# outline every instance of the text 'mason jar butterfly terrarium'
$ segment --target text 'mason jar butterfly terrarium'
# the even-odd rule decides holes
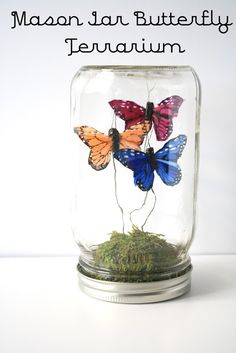
[[[75,152],[76,180],[76,193],[73,209],[73,231],[81,252],[78,265],[80,287],[88,294],[103,300],[128,303],[142,303],[166,300],[182,295],[190,289],[191,262],[188,252],[194,234],[198,157],[200,85],[196,74],[192,68],[187,66],[85,66],[80,69],[72,81],[71,96],[71,110],[73,126],[73,147]]]

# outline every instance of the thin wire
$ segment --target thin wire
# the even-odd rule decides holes
[[[144,151],[146,151],[148,142],[148,133],[145,137],[144,146]],[[149,132],[150,134],[151,132],[152,131]],[[152,126],[151,129],[152,130]]]
[[[148,94],[147,101],[149,101],[150,97],[150,93],[152,92],[156,85],[156,82],[150,90],[148,83],[148,82],[146,79],[146,83]]]
[[[117,124],[116,115],[114,113],[114,124],[115,128],[117,128]]]
[[[124,226],[125,228],[124,219],[124,211],[122,207],[119,202],[117,188],[117,172],[115,164],[115,160],[113,156],[112,156],[114,171],[114,180],[115,192],[115,196],[117,204],[121,212],[122,220],[122,231],[124,234]]]
[[[153,125],[150,132],[150,133],[146,135],[144,143],[144,149],[146,152],[147,146],[151,147],[150,144],[150,140],[152,135],[153,129]],[[155,84],[151,87],[153,88],[149,88],[148,80],[146,80],[146,85],[148,94],[147,97],[147,101],[148,103],[150,99],[150,95],[152,91],[153,91],[156,86],[157,83],[153,83]]]
[[[144,144],[144,148],[146,151],[147,146],[150,147],[151,147],[150,142],[152,136],[153,130],[153,125],[150,132],[150,133],[146,136]],[[146,79],[146,83],[148,94],[147,101],[151,100],[150,99],[150,95],[152,91],[153,91],[156,86],[157,82],[151,87],[153,88],[149,88],[148,82]]]
[[[149,191],[147,191],[142,205],[140,205],[142,206],[133,210],[129,213],[129,219],[132,224],[133,226],[134,224],[132,220],[132,215],[133,213],[142,209],[146,203],[147,198]]]
[[[116,168],[115,161],[113,154],[112,153],[112,157],[114,172],[114,180],[115,194],[116,202],[121,212],[122,222],[122,231],[124,234],[124,226],[125,228],[124,221],[124,211],[121,205],[120,204],[118,197],[117,184],[117,172]],[[113,116],[112,123],[111,127],[113,127],[117,128],[116,119],[116,115],[114,114]]]
[[[133,226],[134,224],[132,220],[132,215],[133,213],[141,210],[146,204],[147,199],[149,191],[145,193],[146,194],[142,204],[141,207],[137,208],[133,210],[129,213],[129,219],[132,224]],[[144,143],[144,151],[146,151],[147,147],[147,146],[151,147],[150,142],[153,130],[153,126],[149,134],[146,135]],[[156,204],[156,195],[152,188],[151,190],[155,197],[155,200],[153,206],[151,210],[147,216],[144,223],[141,228],[143,231],[143,229],[154,209]],[[156,85],[156,82],[151,89],[150,87],[149,89],[148,80],[146,80],[146,85],[148,94],[147,99],[148,102],[150,99],[150,93],[152,92]]]
[[[144,144],[144,151],[146,151],[147,147],[151,147],[150,141],[152,136],[153,130],[153,125],[149,133],[146,137]]]
[[[151,146],[150,141],[152,136],[153,130],[153,126],[150,132],[148,137],[147,142],[149,149]]]
[[[148,220],[155,208],[157,199],[155,192],[153,189],[153,187],[151,190],[154,196],[154,203],[152,208],[146,218],[145,221],[141,227],[142,232],[144,230],[144,226],[145,226]]]
[[[116,118],[114,113],[113,115],[111,127],[112,128],[114,124],[115,121],[115,127],[116,125]]]

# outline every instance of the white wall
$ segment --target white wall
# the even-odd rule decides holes
[[[72,190],[71,183],[70,144],[71,132],[69,122],[70,104],[69,92],[71,79],[80,66],[90,64],[192,65],[198,73],[202,86],[201,157],[199,181],[198,226],[195,240],[192,247],[192,253],[236,253],[236,240],[234,219],[235,209],[235,190],[234,183],[236,171],[234,151],[236,122],[235,113],[235,99],[236,25],[231,26],[228,33],[223,35],[218,32],[217,27],[147,28],[133,26],[129,29],[118,27],[111,28],[65,27],[23,27],[12,30],[12,18],[10,13],[15,10],[19,12],[26,10],[29,15],[53,16],[78,14],[86,21],[93,10],[97,10],[103,14],[124,15],[131,22],[133,10],[142,10],[154,15],[164,11],[182,15],[199,14],[205,9],[214,9],[215,13],[222,16],[229,15],[232,21],[235,21],[236,4],[234,0],[217,1],[201,0],[195,2],[170,0],[166,2],[154,0],[84,1],[69,0],[62,2],[46,0],[37,1],[21,0],[10,0],[1,4],[1,53],[0,57],[1,63],[0,162],[0,255],[73,254],[79,253],[70,229],[70,210]],[[185,54],[77,54],[67,57],[68,48],[64,41],[65,37],[77,37],[84,41],[140,41],[143,36],[148,40],[159,42],[181,42],[186,50]]]

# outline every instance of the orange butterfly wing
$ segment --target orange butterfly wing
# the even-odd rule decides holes
[[[147,120],[143,120],[145,121],[138,123],[131,126],[122,133],[120,135],[120,149],[129,148],[137,150],[140,150],[140,146],[143,142],[144,138],[150,130],[151,126],[151,122]]]
[[[87,126],[83,126],[79,127],[75,127],[74,130],[81,140],[90,148],[90,152],[88,161],[92,168],[98,171],[106,168],[106,167],[110,161],[111,157],[112,149],[112,138],[106,135],[91,127]]]

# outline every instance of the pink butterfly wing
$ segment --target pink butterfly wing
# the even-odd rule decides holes
[[[132,101],[114,100],[113,100],[109,102],[109,103],[112,108],[117,116],[118,116],[125,121],[125,129],[126,129],[135,124],[142,122],[145,118],[145,108],[139,105]]]
[[[173,124],[172,119],[178,115],[178,112],[180,107],[183,102],[183,98],[180,97],[175,95],[167,98],[164,100],[157,106],[153,108],[153,116],[154,128],[157,140],[161,141],[165,141],[171,134],[173,130]]]

